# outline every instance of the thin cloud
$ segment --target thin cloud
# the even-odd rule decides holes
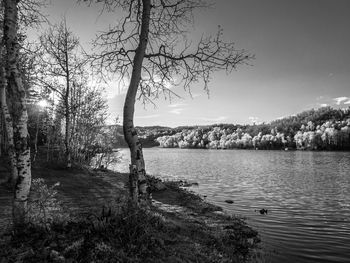
[[[202,94],[194,93],[192,93],[192,98],[194,98],[202,96]]]
[[[180,113],[185,109],[181,108],[176,108],[168,112],[170,113],[180,115],[178,114],[182,114]]]
[[[178,103],[176,104],[171,104],[167,106],[171,108],[176,108],[188,105],[184,103]]]
[[[159,114],[154,114],[156,115],[151,115],[141,116],[137,116],[134,118],[141,119],[145,119],[156,118],[160,116]]]
[[[337,103],[335,104],[339,105],[344,101],[349,100],[349,98],[344,96],[342,97],[333,98],[333,100]]]
[[[345,104],[350,104],[350,100],[349,100],[345,102],[343,103]]]
[[[202,120],[208,122],[219,122],[227,120],[229,118],[226,116],[220,116],[216,118],[208,118],[204,117],[200,118]]]
[[[106,79],[102,80],[94,75],[90,74],[88,81],[90,86],[98,86],[103,88],[106,95],[108,99],[114,98],[116,96],[120,95],[124,95],[127,93],[129,81],[130,81],[127,77],[123,77],[123,78],[116,76],[115,77],[111,76],[107,76]]]

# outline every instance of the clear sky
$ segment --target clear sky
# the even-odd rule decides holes
[[[335,107],[350,107],[350,1],[346,0],[219,0],[213,1],[214,7],[196,13],[194,31],[214,34],[219,24],[223,27],[226,40],[235,42],[238,49],[244,48],[257,56],[250,66],[242,66],[228,76],[224,71],[214,75],[210,84],[210,98],[199,85],[192,87],[192,97],[181,89],[175,89],[183,97],[172,101],[160,99],[156,101],[156,109],[152,105],[145,107],[139,102],[135,114],[135,125],[153,125],[172,126],[223,123],[236,123],[267,122],[278,118],[295,114],[308,109],[329,105]],[[53,24],[65,15],[69,26],[81,40],[82,44],[87,48],[97,32],[106,28],[120,19],[120,14],[100,14],[100,9],[95,6],[88,7],[83,3],[78,4],[72,0],[52,0],[46,11]],[[111,116],[122,116],[123,103],[125,95],[116,84],[112,83],[107,88],[107,93]]]

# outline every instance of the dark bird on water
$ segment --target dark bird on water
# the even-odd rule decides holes
[[[255,212],[259,211],[259,213],[263,215],[263,214],[267,214],[268,212],[268,210],[263,208],[264,209],[256,210],[255,211]]]

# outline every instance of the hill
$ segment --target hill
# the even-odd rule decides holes
[[[264,123],[256,125],[222,124],[218,124],[206,126],[184,126],[173,128],[157,126],[147,127],[137,127],[142,143],[146,147],[158,146],[168,148],[196,148],[229,149],[237,148],[250,149],[287,149],[328,150],[350,150],[350,107],[346,109],[336,109],[329,107],[324,107],[317,109],[312,109],[298,114],[273,121],[269,123]]]

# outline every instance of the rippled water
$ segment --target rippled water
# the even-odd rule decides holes
[[[262,237],[263,245],[269,253],[268,262],[350,262],[350,152],[314,152],[292,151],[214,150],[195,150],[151,148],[144,150],[146,169],[149,174],[158,175],[163,178],[182,178],[200,183],[192,190],[207,196],[207,200],[223,207],[229,212],[247,217],[248,223],[258,229]],[[121,151],[125,158],[121,164],[117,165],[116,169],[120,171],[127,171],[129,160],[127,149]],[[255,211],[263,208],[268,209],[268,215],[261,215]],[[224,203],[225,199],[231,199],[235,202],[231,204]]]

